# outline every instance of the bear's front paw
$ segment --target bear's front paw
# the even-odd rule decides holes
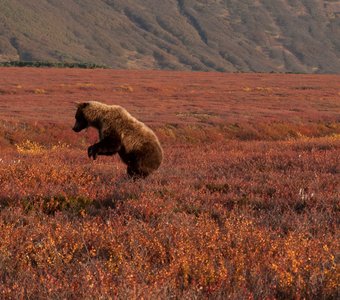
[[[97,145],[93,145],[89,147],[88,148],[88,156],[89,158],[93,157],[94,161],[96,159],[98,154],[98,150],[96,146]]]

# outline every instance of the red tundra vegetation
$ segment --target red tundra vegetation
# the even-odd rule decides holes
[[[120,298],[125,299],[192,298],[243,299],[281,299],[294,298],[335,299],[339,297],[339,246],[340,76],[334,75],[184,73],[175,72],[55,69],[1,68],[0,76],[0,298],[5,299],[99,299]],[[121,105],[155,130],[164,148],[165,158],[161,168],[145,180],[130,181],[125,174],[125,167],[117,157],[100,157],[95,162],[87,158],[86,149],[97,137],[93,129],[77,136],[71,129],[74,119],[75,107],[73,101],[94,100]]]

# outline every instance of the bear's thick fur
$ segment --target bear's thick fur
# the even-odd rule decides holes
[[[77,133],[90,126],[98,129],[100,141],[88,148],[88,156],[96,159],[97,155],[113,155],[118,153],[123,161],[127,166],[127,173],[132,177],[145,177],[155,170],[159,168],[163,158],[163,151],[157,137],[153,131],[143,123],[139,121],[135,118],[122,107],[117,105],[108,105],[94,101],[90,101],[78,104],[77,111],[75,116],[76,120],[73,130]]]

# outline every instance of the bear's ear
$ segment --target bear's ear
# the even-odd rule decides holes
[[[79,108],[83,109],[89,105],[89,103],[87,102],[80,102],[76,101],[74,102],[73,102],[77,108]]]
[[[86,102],[82,103],[78,106],[81,107],[83,109],[90,105],[90,103]]]

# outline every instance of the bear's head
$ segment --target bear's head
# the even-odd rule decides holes
[[[77,110],[75,115],[75,119],[76,119],[74,127],[72,129],[76,132],[80,132],[80,131],[89,127],[89,123],[84,114],[84,109],[89,106],[89,103],[80,103],[78,104],[77,105]]]

